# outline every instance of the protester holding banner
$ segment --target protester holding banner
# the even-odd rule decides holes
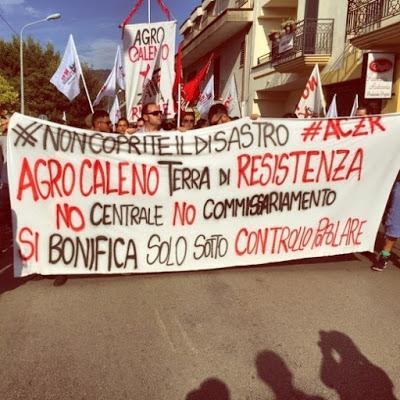
[[[208,119],[209,125],[215,125],[222,124],[228,122],[232,120],[228,113],[227,109],[225,105],[220,103],[218,103],[211,106],[211,107],[208,114]]]
[[[144,121],[143,117],[141,117],[137,120],[136,125],[136,127],[138,130],[143,129],[144,125]]]
[[[397,176],[396,181],[392,189],[390,197],[390,206],[387,215],[385,223],[385,241],[382,249],[378,254],[375,262],[372,268],[375,271],[382,271],[387,267],[391,257],[391,252],[395,243],[400,236],[400,170]]]
[[[8,127],[9,119],[5,112],[0,112],[0,188],[1,188],[8,183],[7,174],[6,163],[7,159],[6,154],[6,138]]]
[[[362,105],[361,105],[357,107],[356,114],[357,117],[360,117],[368,115],[368,111],[366,106]]]
[[[159,105],[155,103],[147,103],[143,105],[142,111],[142,115],[144,122],[143,128],[140,132],[149,132],[158,131],[161,129],[162,121],[162,112]]]
[[[106,111],[102,110],[97,110],[93,113],[92,118],[92,129],[96,131],[103,132],[112,132],[112,123],[108,113]]]
[[[183,132],[185,131],[194,129],[195,125],[195,115],[194,111],[184,111],[182,114],[181,125],[179,128],[179,130]]]
[[[119,119],[116,125],[116,133],[123,134],[132,134],[136,132],[139,129],[131,127],[130,128],[128,120],[125,118],[119,118]]]
[[[116,133],[118,133],[122,134],[126,133],[126,132],[129,127],[129,123],[127,119],[125,118],[121,118],[117,121],[116,128]]]
[[[208,120],[203,118],[201,118],[196,122],[195,129],[200,129],[208,126]]]

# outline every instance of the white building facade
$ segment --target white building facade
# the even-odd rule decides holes
[[[312,69],[317,62],[320,67],[327,103],[337,93],[339,115],[348,115],[356,93],[362,101],[364,94],[364,79],[363,62],[366,53],[377,47],[364,39],[366,26],[377,36],[382,29],[399,29],[400,0],[227,0],[203,0],[179,29],[183,37],[183,63],[185,80],[191,79],[205,63],[210,53],[214,52],[214,62],[209,73],[214,73],[216,100],[220,97],[231,76],[235,77],[238,95],[245,116],[255,112],[263,116],[278,117],[294,111]],[[399,111],[400,71],[396,65],[393,98],[375,101],[376,112]],[[400,41],[396,36],[389,50],[400,54]],[[374,2],[374,14],[365,6]],[[386,50],[381,42],[378,52]],[[359,31],[353,31],[358,24]],[[376,12],[377,6],[381,12]]]

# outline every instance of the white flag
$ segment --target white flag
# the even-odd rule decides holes
[[[101,100],[104,96],[109,96],[111,97],[115,95],[116,85],[115,87],[116,82],[116,78],[115,69],[113,68],[110,73],[106,81],[102,87],[97,95],[95,100],[92,106],[96,106]]]
[[[60,64],[50,81],[61,92],[71,101],[80,94],[80,76],[82,75],[82,71],[78,56],[72,34],[69,37],[67,46]]]
[[[356,94],[352,108],[350,115],[350,117],[355,117],[357,113],[357,110],[359,106],[358,98],[358,94]]]
[[[296,108],[295,113],[298,118],[307,118],[321,115],[325,115],[325,111],[326,105],[322,89],[322,86],[319,71],[318,64],[316,64],[313,70],[304,90],[301,98]]]
[[[113,125],[115,125],[121,117],[120,105],[119,104],[118,96],[115,96],[115,98],[111,109],[109,115],[110,113],[110,119]]]
[[[223,103],[226,107],[228,111],[228,114],[233,117],[241,117],[240,105],[239,104],[234,75],[232,75],[222,95],[223,101]]]
[[[329,118],[337,118],[338,116],[337,107],[336,98],[336,94],[335,94],[330,105],[328,110],[326,114],[326,117]]]
[[[212,74],[202,93],[199,98],[197,105],[197,109],[199,112],[202,118],[206,118],[206,120],[208,116],[208,112],[213,103],[214,99],[214,77]]]
[[[104,96],[108,96],[113,97],[115,94],[117,84],[121,89],[125,89],[124,74],[122,64],[122,58],[119,46],[118,45],[113,67],[106,81],[100,90],[93,104],[95,107],[99,103]]]
[[[116,78],[117,84],[120,88],[120,89],[125,90],[125,75],[124,71],[122,55],[121,50],[119,45],[117,48],[116,60],[115,63],[116,74]]]

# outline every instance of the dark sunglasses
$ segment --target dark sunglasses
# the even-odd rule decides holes
[[[148,112],[145,114],[150,115],[157,116],[162,115],[162,111],[151,111],[153,112]]]

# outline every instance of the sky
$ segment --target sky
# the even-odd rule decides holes
[[[97,69],[111,69],[113,64],[117,45],[122,45],[121,36],[121,30],[117,27],[125,18],[136,3],[137,0],[9,0],[0,0],[0,39],[9,40],[12,35],[19,34],[22,27],[26,24],[46,17],[57,12],[62,14],[61,19],[49,21],[28,27],[24,30],[24,38],[31,36],[42,44],[51,42],[60,53],[64,52],[70,32],[73,34],[79,56],[82,61]],[[193,9],[201,4],[201,0],[164,0],[172,15],[177,21],[177,28],[178,44],[180,40],[179,33],[179,27],[189,16]],[[148,21],[148,0],[144,0],[142,5],[130,23],[143,23]],[[150,0],[151,12],[151,21],[155,22],[167,19],[160,9],[157,0]]]

